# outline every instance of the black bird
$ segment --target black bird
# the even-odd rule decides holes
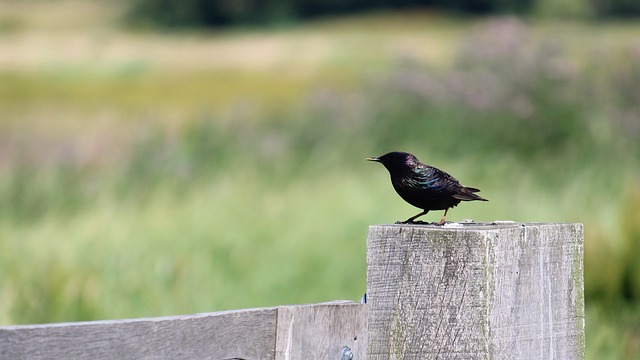
[[[424,211],[400,223],[413,223],[416,218],[426,214],[431,210],[445,210],[444,216],[439,224],[444,225],[448,209],[456,206],[462,201],[471,201],[475,200],[484,201],[488,200],[476,195],[480,190],[476,188],[462,186],[459,181],[447,173],[436,168],[422,163],[412,154],[404,152],[391,152],[381,156],[365,158],[366,160],[379,162],[383,164],[389,172],[392,184],[397,193],[408,203]]]

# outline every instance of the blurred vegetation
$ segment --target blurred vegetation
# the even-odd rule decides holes
[[[124,11],[99,2],[85,8],[81,24],[68,21],[65,14],[82,2],[62,3],[47,19],[59,17],[62,22],[41,27],[27,5],[12,4],[0,18],[0,24],[19,24],[0,31],[0,324],[14,324],[170,315],[236,308],[360,298],[365,286],[365,239],[368,224],[393,222],[414,212],[390,189],[385,171],[362,160],[394,149],[413,152],[426,162],[448,170],[467,185],[480,187],[491,203],[458,207],[450,213],[451,219],[584,222],[587,358],[636,359],[640,351],[640,283],[640,140],[640,48],[638,23],[530,22],[508,17],[465,19],[420,12],[381,14],[317,21],[283,30],[163,34],[124,33],[115,25]],[[63,47],[68,51],[49,53],[46,49]],[[97,14],[111,14],[101,23]]]
[[[607,18],[615,17],[622,18],[640,16],[640,3],[634,0],[527,0],[515,1],[493,0],[375,0],[371,1],[357,0],[324,1],[314,0],[134,0],[127,14],[128,22],[139,25],[155,25],[169,27],[215,27],[228,25],[273,24],[281,24],[328,15],[349,14],[370,11],[408,9],[420,7],[469,14],[501,14],[540,15],[548,17]]]

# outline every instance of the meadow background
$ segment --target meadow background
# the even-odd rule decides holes
[[[360,298],[365,289],[365,243],[368,225],[403,220],[417,211],[394,194],[385,169],[363,159],[397,149],[412,152],[425,162],[449,171],[464,184],[481,188],[489,203],[470,203],[452,210],[448,220],[582,222],[584,226],[587,359],[637,359],[640,354],[640,37],[639,9],[633,1],[529,1],[527,8],[465,8],[472,1],[436,2],[429,8],[390,8],[378,0],[378,8],[355,13],[356,6],[337,9],[301,10],[282,0],[272,13],[251,12],[260,2],[208,2],[220,4],[245,4],[244,11],[222,6],[227,17],[200,18],[202,1],[184,1],[192,10],[178,11],[180,2],[72,0],[32,1],[0,0],[0,325],[175,315],[218,310]],[[426,220],[439,220],[441,212],[426,216]]]

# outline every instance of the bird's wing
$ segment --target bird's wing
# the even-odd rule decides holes
[[[457,193],[462,187],[457,179],[445,172],[431,166],[420,164],[420,166],[416,166],[413,171],[413,179],[420,185],[439,192],[446,192]]]
[[[422,164],[414,169],[414,178],[417,183],[434,191],[441,193],[445,193],[456,199],[466,201],[478,200],[487,201],[487,200],[475,194],[481,190],[471,187],[466,187],[460,184],[457,179],[445,172],[433,167]]]

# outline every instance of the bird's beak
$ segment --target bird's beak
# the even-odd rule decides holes
[[[371,161],[380,162],[380,159],[377,157],[368,157],[364,160]]]

